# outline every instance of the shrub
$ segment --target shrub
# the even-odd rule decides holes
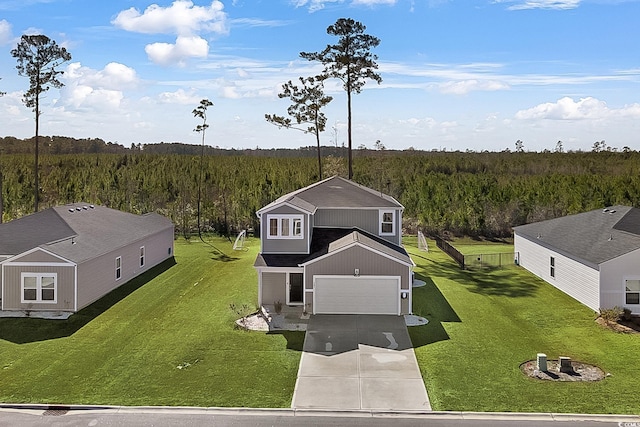
[[[629,309],[624,307],[622,317],[625,321],[631,321],[633,320],[632,311]]]
[[[623,314],[623,309],[617,306],[614,306],[616,307],[606,309],[602,308],[599,310],[600,314],[600,318],[601,316],[605,321],[612,322],[618,322],[621,318]]]
[[[275,302],[274,303],[274,308],[276,313],[279,314],[283,311],[282,310],[283,305],[281,301],[277,301]]]

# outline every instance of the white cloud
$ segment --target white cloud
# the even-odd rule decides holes
[[[492,91],[507,90],[510,86],[503,82],[495,80],[482,80],[473,79],[469,80],[446,82],[439,85],[440,91],[443,93],[461,95],[474,91]]]
[[[516,119],[523,120],[535,120],[539,119],[554,120],[598,120],[611,118],[630,117],[640,118],[640,104],[631,104],[618,109],[609,108],[605,102],[592,97],[582,98],[578,101],[574,101],[572,98],[564,97],[553,103],[543,103],[529,109],[518,111],[515,116]]]
[[[106,65],[103,70],[95,70],[88,67],[83,67],[79,62],[68,64],[64,75],[65,79],[69,80],[72,84],[75,83],[83,85],[96,86],[109,89],[120,90],[137,86],[139,83],[139,79],[135,70],[123,64],[112,62]]]
[[[65,85],[60,92],[61,97],[57,105],[67,108],[99,111],[116,110],[121,107],[124,97],[124,90],[138,87],[139,79],[135,70],[123,64],[113,62],[108,64],[101,70],[97,70],[83,66],[78,62],[67,65],[64,76]]]
[[[201,6],[195,6],[191,0],[175,0],[170,7],[162,7],[156,4],[151,4],[142,14],[138,9],[132,8],[120,12],[112,22],[113,25],[128,31],[150,34],[165,34],[188,35],[197,34],[201,32],[210,32],[222,34],[227,32],[226,20],[227,16],[223,10],[224,6],[222,2],[214,0],[209,7]]]
[[[11,24],[7,21],[3,19],[4,20],[0,20],[0,45],[4,45],[10,43],[13,37],[12,35],[12,31]]]
[[[201,98],[192,90],[188,91],[188,92],[182,89],[179,89],[174,92],[163,92],[158,95],[158,99],[160,103],[167,104],[174,104],[187,105],[191,104],[196,105],[200,102]]]
[[[162,65],[170,65],[177,64],[183,66],[185,65],[185,60],[189,58],[206,58],[208,54],[209,48],[208,42],[199,36],[178,36],[175,44],[165,43],[156,43],[150,44],[145,47],[145,51],[152,62]]]
[[[346,0],[291,0],[291,2],[296,8],[301,7],[308,7],[309,12],[312,13],[324,9],[326,4],[339,3],[344,3]],[[378,5],[388,5],[392,6],[396,4],[398,0],[351,0],[350,3],[353,6],[363,6],[372,7]]]
[[[375,6],[376,5],[394,5],[398,1],[396,0],[352,0],[352,4],[355,5]]]
[[[581,0],[495,0],[494,3],[516,3],[506,8],[509,10],[542,9],[561,10],[574,9],[580,6]]]

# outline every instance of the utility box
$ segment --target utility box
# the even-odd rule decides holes
[[[538,353],[537,356],[536,362],[536,366],[539,371],[546,371],[548,370],[547,365],[547,355],[543,353]]]
[[[571,373],[573,372],[573,368],[571,363],[571,359],[570,357],[566,357],[560,356],[559,359],[559,371],[562,372],[567,373]]]

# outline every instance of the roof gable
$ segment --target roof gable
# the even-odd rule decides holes
[[[585,261],[593,265],[597,265],[640,248],[640,210],[626,206],[614,206],[603,210],[601,209],[520,226],[514,228],[515,233],[538,243],[543,246],[558,250],[579,260]]]
[[[338,176],[334,176],[282,196],[258,211],[258,216],[278,205],[288,203],[313,214],[317,208],[349,209],[360,208],[388,208],[405,209],[402,205],[392,197],[385,194]]]
[[[49,243],[69,238],[77,234],[58,214],[54,209],[47,209],[0,225],[0,254],[5,255],[15,255],[20,254],[43,244]]]

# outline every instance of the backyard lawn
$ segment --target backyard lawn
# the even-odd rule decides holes
[[[0,402],[33,402],[71,404],[229,406],[240,407],[289,407],[293,393],[304,333],[269,334],[236,330],[232,327],[235,317],[228,305],[248,304],[254,310],[257,298],[257,279],[252,265],[259,248],[258,239],[248,240],[249,250],[245,252],[233,251],[230,241],[219,239],[212,242],[230,257],[219,257],[214,249],[195,239],[188,244],[181,237],[175,244],[175,265],[168,263],[147,273],[65,321],[52,320],[0,318]]]
[[[595,313],[521,268],[512,266],[503,269],[463,271],[430,241],[428,253],[419,251],[411,238],[405,243],[417,265],[415,269],[417,277],[428,282],[425,287],[414,289],[414,312],[429,319],[429,325],[409,329],[432,405],[434,410],[597,413],[640,413],[640,401],[635,390],[640,377],[637,363],[640,352],[640,336],[615,333],[602,328],[594,322]],[[612,375],[599,382],[545,382],[525,377],[518,368],[521,363],[535,358],[538,352],[546,353],[549,359],[568,356],[575,360],[597,365]],[[467,246],[454,241],[454,245],[464,253]]]

